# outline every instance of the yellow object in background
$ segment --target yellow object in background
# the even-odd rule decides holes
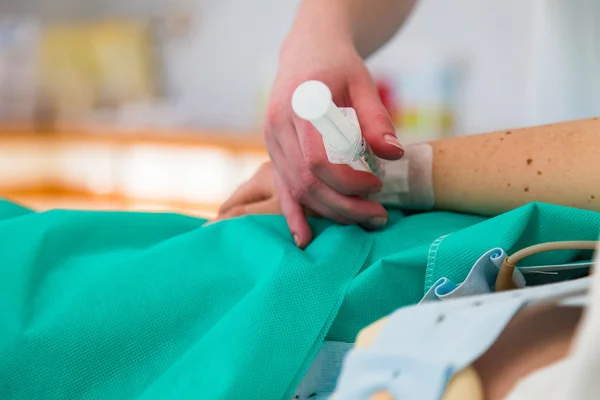
[[[41,83],[42,95],[46,106],[52,109],[55,119],[71,121],[82,119],[94,108],[115,108],[131,102],[147,100],[155,98],[157,93],[157,83],[151,36],[146,24],[137,21],[115,20],[55,26],[49,27],[43,36],[40,49]]]
[[[100,94],[104,101],[111,103],[122,104],[126,102],[152,99],[157,93],[153,49],[150,35],[147,25],[139,22],[113,21],[106,21],[91,25],[89,33],[90,50],[96,66]]]
[[[45,31],[41,41],[40,57],[41,95],[43,102],[43,106],[51,109],[55,117],[61,119],[88,112],[92,108],[94,101],[94,83],[95,79],[94,62],[90,54],[86,26],[78,25],[52,27]]]

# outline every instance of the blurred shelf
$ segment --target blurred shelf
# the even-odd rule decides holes
[[[215,204],[210,205],[190,204],[164,203],[138,200],[138,201],[82,194],[56,193],[49,192],[45,193],[41,191],[37,193],[27,192],[4,192],[0,191],[0,198],[10,201],[39,212],[55,209],[110,211],[135,211],[167,213],[178,213],[208,219],[214,218],[217,214],[219,205]]]
[[[254,132],[215,130],[174,129],[142,128],[125,128],[93,126],[80,127],[76,126],[68,126],[49,128],[37,128],[28,124],[0,124],[0,141],[5,142],[67,142],[107,143],[117,145],[154,144],[168,146],[196,146],[224,148],[233,151],[238,151],[264,153],[265,149],[262,136]]]
[[[209,131],[154,130],[120,130],[109,128],[64,128],[59,131],[46,131],[24,126],[0,126],[0,188],[0,197],[20,203],[27,207],[40,211],[54,208],[175,212],[204,217],[214,217],[219,206],[239,184],[248,179],[268,156],[258,135],[244,133]]]

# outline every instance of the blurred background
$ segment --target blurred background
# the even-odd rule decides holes
[[[221,202],[267,158],[262,142],[261,126],[271,84],[277,70],[277,51],[292,21],[299,0],[0,0],[0,196],[39,209],[59,207],[111,209],[172,210],[212,217]],[[595,21],[582,5],[593,0],[570,3],[568,10],[560,0],[501,0],[483,2],[476,0],[422,0],[401,33],[368,63],[403,143],[496,130],[590,116],[599,109],[588,106],[600,85],[571,81],[574,68],[559,50],[573,48],[574,44],[563,39],[570,29],[586,21],[594,27]],[[568,106],[555,99],[570,96],[563,88],[575,86],[584,88]],[[590,68],[598,68],[597,55],[590,54]]]

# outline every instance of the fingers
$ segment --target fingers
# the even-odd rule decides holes
[[[276,189],[279,195],[280,206],[289,228],[295,243],[298,247],[303,249],[309,244],[312,239],[312,233],[302,206],[294,199],[277,172],[274,172],[274,181]]]
[[[289,168],[284,168],[294,164],[287,161],[303,156],[297,146],[290,145],[286,148],[291,150],[284,156],[280,146],[274,145],[269,152],[275,165],[284,165],[283,169],[278,167],[275,179],[276,187],[282,201],[282,191],[297,204],[304,204],[321,215],[342,224],[352,224],[357,223],[372,229],[381,228],[387,220],[387,212],[380,204],[357,196],[349,196],[341,194],[326,184],[315,175],[306,169],[298,171],[293,171]],[[287,218],[287,211],[282,202],[282,211]],[[293,209],[299,216],[301,211]],[[303,212],[301,217],[305,220]]]
[[[305,247],[310,241],[312,237],[305,213],[305,206],[313,210],[320,215],[342,224],[360,224],[365,227],[374,229],[382,227],[387,221],[387,213],[381,205],[360,196],[378,192],[382,185],[381,180],[372,174],[354,170],[344,165],[333,165],[328,160],[321,136],[309,123],[296,118],[291,109],[287,91],[275,92],[268,109],[265,130],[265,137],[268,151],[273,163],[274,181],[279,198],[282,211],[292,234],[299,247]],[[333,91],[340,104],[348,104],[356,109],[367,140],[377,155],[389,159],[402,158],[403,150],[395,137],[395,130],[380,99],[375,87],[365,68],[363,72],[344,77],[338,81],[337,88]]]
[[[365,228],[370,229],[380,229],[386,225],[388,214],[384,207],[379,203],[359,197],[345,196],[341,195],[330,188],[325,187],[315,195],[319,202],[331,205],[331,209],[337,214],[342,216],[346,220],[359,224]]]
[[[380,157],[389,160],[393,160],[400,159],[404,154],[404,149],[396,137],[395,129],[373,82],[366,69],[356,77],[349,88],[350,100],[357,113],[360,123],[363,135],[375,154]]]
[[[269,116],[265,130],[265,140],[268,152],[274,167],[272,171],[274,184],[278,195],[281,209],[295,243],[300,248],[305,248],[312,239],[312,234],[299,200],[292,196],[286,184],[286,180],[292,182],[298,182],[298,175],[292,167],[295,163],[301,162],[301,157],[297,154],[291,155],[296,158],[295,160],[288,158],[283,152],[279,143],[280,139],[274,132],[278,124],[281,128],[277,131],[279,135],[286,135],[291,137],[287,140],[292,146],[294,145],[293,138],[294,134],[292,125],[284,122],[277,124],[277,115],[276,113]],[[287,178],[281,178],[284,173]]]
[[[326,186],[320,179],[309,171],[301,162],[302,158],[302,154],[298,144],[297,136],[290,136],[287,140],[288,153],[284,154],[283,150],[277,141],[273,142],[269,145],[269,153],[274,165],[274,181],[276,184],[276,188],[281,200],[282,196],[289,196],[295,203],[306,206],[313,210],[320,215],[342,224],[350,224],[355,222],[351,219],[347,219],[333,210],[330,205],[319,200],[314,194]],[[282,210],[285,216],[287,211],[282,205]],[[276,182],[280,182],[278,187]]]
[[[274,198],[267,200],[251,203],[241,203],[232,207],[228,210],[222,213],[219,213],[217,220],[222,220],[234,218],[247,215],[279,214],[281,214],[281,210],[278,199],[275,196]]]
[[[380,218],[375,221],[387,218],[387,211],[378,203],[355,196],[344,195],[328,185],[303,164],[303,154],[299,145],[298,136],[279,131],[278,141],[269,144],[269,153],[277,171],[275,182],[280,181],[277,191],[281,195],[281,190],[285,190],[296,203],[306,205],[321,215],[342,224],[360,223],[375,228],[381,227],[382,224],[372,224],[372,218]],[[286,216],[286,210],[282,203],[282,211]],[[351,170],[348,172],[355,172],[359,175],[358,171]],[[284,155],[283,148],[287,150]]]
[[[259,202],[274,197],[273,189],[270,183],[271,177],[265,170],[267,167],[265,163],[251,179],[240,186],[220,208],[218,213],[219,215],[226,214],[233,208],[237,206],[242,206],[247,204]]]
[[[321,136],[309,122],[298,119],[295,122],[295,126],[304,161],[310,171],[321,179],[326,184],[343,195],[367,195],[376,193],[380,191],[382,186],[382,182],[378,177],[371,173],[360,171],[356,171],[345,165],[339,165],[331,164],[328,160]]]

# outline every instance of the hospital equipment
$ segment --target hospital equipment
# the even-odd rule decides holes
[[[435,207],[435,197],[433,181],[433,151],[430,143],[417,143],[406,146],[403,158],[395,161],[382,161],[386,173],[381,191],[368,197],[373,200],[390,207],[396,207],[409,210],[429,210]]]
[[[434,302],[447,301],[493,293],[495,289],[495,283],[498,278],[500,268],[508,257],[506,252],[500,248],[494,248],[484,253],[475,263],[462,283],[456,284],[444,277],[437,280],[425,294],[419,304],[424,305]],[[331,390],[341,370],[341,362],[352,349],[339,343],[325,342],[322,348],[297,391],[301,395],[313,392],[319,394]],[[512,282],[513,287],[522,288],[526,286],[549,284],[586,276],[589,272],[591,262],[576,262],[571,264],[530,266],[513,269]],[[563,248],[570,250],[583,250],[596,247],[597,241],[546,242],[540,247],[548,251]],[[360,335],[356,344],[356,348],[362,348],[368,345],[382,326],[386,324],[389,318],[385,318],[365,329]],[[478,379],[476,372],[471,367],[461,371],[453,378],[453,382]],[[477,388],[469,387],[469,398],[464,394],[456,398],[462,400],[482,398],[476,396]],[[526,253],[533,254],[541,245],[534,245],[517,252],[522,254]],[[462,384],[447,388],[450,393],[455,391],[457,386],[462,390]],[[530,278],[535,274],[543,274],[541,278],[534,280]],[[573,270],[578,271],[573,276]],[[373,399],[380,399],[374,395]],[[386,397],[380,396],[382,400]],[[448,399],[454,397],[444,397]]]
[[[565,241],[542,243],[524,248],[509,257],[503,249],[492,249],[479,258],[463,282],[457,286],[445,278],[438,280],[425,295],[419,306],[404,308],[369,326],[359,334],[355,347],[347,355],[338,384],[336,398],[383,400],[395,398],[444,400],[461,399],[481,400],[485,398],[481,379],[472,365],[494,343],[506,326],[520,310],[532,305],[557,303],[570,306],[580,306],[586,303],[585,297],[591,277],[525,288],[525,276],[515,267],[516,263],[529,256],[555,250],[593,250],[598,246],[598,241]],[[569,266],[536,267],[537,272],[550,271],[557,273],[570,270]],[[503,292],[492,295],[494,288]]]
[[[416,307],[408,307],[397,311],[388,318],[377,323],[363,331],[354,349],[347,355],[334,397],[338,399],[351,400],[377,399],[382,400],[403,398],[419,400],[484,399],[482,385],[475,370],[470,366],[489,349],[516,314],[531,306],[554,304],[572,307],[585,305],[591,277],[577,280],[510,291],[458,299],[448,302],[424,304]],[[452,378],[458,376],[461,371],[467,371],[469,378],[457,381]]]
[[[543,243],[523,249],[504,259],[500,268],[498,276],[496,280],[495,290],[498,291],[514,289],[515,287],[512,281],[512,277],[516,268],[517,263],[527,257],[543,252],[558,250],[569,250],[586,249],[591,250],[595,249],[597,245],[597,241],[565,241],[563,242],[559,242]]]
[[[329,161],[334,164],[349,164],[353,169],[376,173],[383,181],[383,187],[379,193],[371,197],[374,201],[393,206],[400,206],[406,209],[432,209],[435,202],[432,178],[432,165],[433,155],[431,147],[428,143],[413,144],[406,147],[403,159],[387,162],[376,157],[363,137],[355,109],[349,108],[339,108],[333,103],[331,90],[322,82],[313,80],[302,83],[295,91],[292,97],[292,106],[295,113],[301,118],[310,122],[322,136]]]
[[[302,83],[295,91],[292,97],[292,107],[297,116],[310,122],[322,136],[329,161],[334,164],[347,164],[356,170],[371,172],[382,178],[384,174],[380,160],[376,157],[363,137],[356,112],[353,108],[338,108],[333,101],[330,89],[323,82],[313,80]]]

